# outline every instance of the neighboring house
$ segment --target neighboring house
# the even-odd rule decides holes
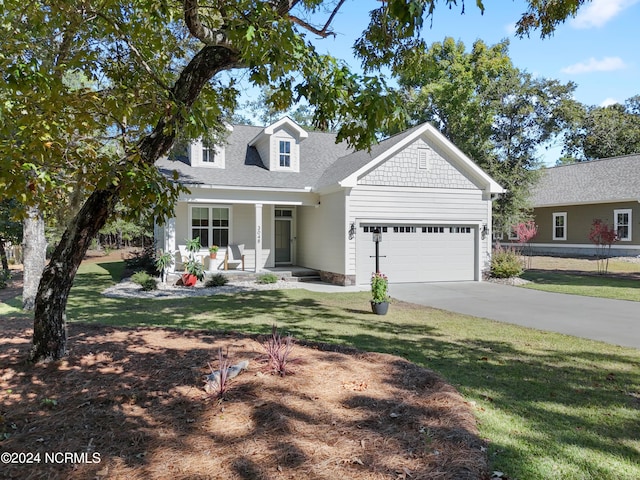
[[[534,219],[538,227],[538,233],[532,242],[532,246],[537,253],[564,255],[595,255],[596,251],[588,236],[594,219],[600,219],[617,229],[619,239],[611,248],[611,254],[621,256],[640,255],[640,155],[637,154],[547,168],[533,193]]]
[[[231,126],[226,143],[210,147],[197,142],[190,146],[189,156],[181,161],[162,160],[156,165],[169,176],[176,169],[180,180],[192,193],[181,197],[175,209],[175,216],[163,227],[155,228],[159,248],[173,252],[189,238],[200,237],[204,247],[217,243],[221,248],[209,270],[221,269],[227,245],[244,245],[246,269],[258,271],[274,267],[294,265],[319,270],[322,280],[341,285],[367,284],[375,267],[373,229],[381,228],[380,270],[388,275],[391,282],[403,282],[480,280],[489,262],[490,248],[491,202],[503,189],[432,126],[423,124],[374,145],[370,151],[352,151],[343,143],[335,144],[336,134],[306,131],[286,117],[266,127]]]

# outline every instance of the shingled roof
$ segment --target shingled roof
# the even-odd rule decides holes
[[[345,142],[336,143],[336,134],[330,133],[309,131],[306,139],[300,143],[300,172],[270,172],[263,163],[256,149],[248,144],[265,128],[256,126],[234,125],[225,145],[225,168],[191,167],[186,161],[162,159],[155,163],[160,171],[170,176],[174,169],[178,172],[180,182],[192,185],[210,185],[236,187],[254,187],[300,189],[314,186],[329,166],[352,151]]]
[[[308,136],[300,144],[300,172],[273,171],[267,169],[257,150],[252,144],[252,140],[263,131],[264,127],[240,125],[233,126],[228,136],[225,146],[225,168],[218,168],[191,166],[186,158],[176,160],[162,159],[155,163],[162,173],[171,177],[174,170],[178,172],[178,182],[188,185],[247,188],[300,189],[319,191],[336,187],[344,180],[358,172],[374,160],[384,160],[383,155],[387,152],[391,152],[409,142],[418,135],[427,133],[440,135],[430,124],[421,124],[377,143],[368,150],[355,151],[344,142],[336,143],[336,133],[308,131]],[[500,193],[504,190],[443,137],[438,142],[448,145],[453,155],[463,158],[468,170],[478,178],[481,183],[486,183],[493,193]]]
[[[532,194],[532,202],[534,207],[618,202],[627,201],[640,201],[640,154],[635,154],[554,167],[545,169],[541,178]]]

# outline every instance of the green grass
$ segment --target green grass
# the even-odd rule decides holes
[[[461,392],[474,408],[482,436],[490,441],[489,455],[492,469],[502,471],[511,479],[524,480],[562,479],[635,480],[640,477],[640,351],[396,302],[392,304],[388,315],[382,317],[370,314],[369,293],[321,294],[300,289],[249,292],[234,296],[221,295],[173,300],[128,300],[104,298],[98,293],[119,278],[121,263],[82,266],[69,300],[68,321],[127,326],[161,326],[261,333],[269,333],[274,322],[284,334],[289,332],[298,338],[352,346],[365,350],[396,354],[440,373]],[[0,306],[0,314],[20,315],[11,305]]]
[[[526,272],[520,277],[533,282],[522,286],[528,288],[551,292],[625,300],[640,301],[640,281],[631,279],[613,278],[595,275],[580,275],[550,272]]]

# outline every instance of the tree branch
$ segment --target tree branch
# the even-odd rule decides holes
[[[100,12],[96,11],[90,13],[101,18],[113,26],[122,41],[128,46],[130,50],[138,60],[147,73],[159,86],[165,90],[170,90],[170,86],[167,84],[157,75],[146,61],[138,49],[131,43],[126,35],[122,33],[119,23],[115,20],[108,17]]]
[[[323,38],[326,38],[331,35],[335,37],[335,33],[328,30],[334,18],[346,0],[340,0],[336,6],[333,10],[324,26],[320,29],[317,28],[304,21],[298,17],[291,15],[289,17],[291,21],[316,34]]]
[[[201,41],[206,45],[213,46],[222,46],[235,51],[231,43],[222,29],[212,29],[204,25],[200,20],[198,0],[184,0],[184,16],[185,22],[190,32],[193,36]]]

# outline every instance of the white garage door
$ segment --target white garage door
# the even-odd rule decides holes
[[[446,225],[404,225],[388,223],[379,224],[361,224],[357,236],[356,244],[357,280],[359,284],[369,283],[371,275],[375,270],[375,244],[372,240],[374,227],[381,228],[382,240],[379,245],[380,263],[380,271],[388,275],[390,282],[467,281],[473,281],[475,276],[475,260],[476,226]]]

